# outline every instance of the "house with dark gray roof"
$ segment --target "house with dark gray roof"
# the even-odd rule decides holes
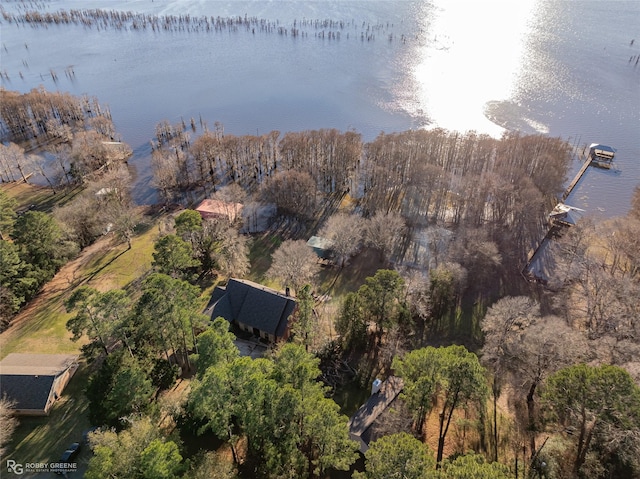
[[[77,355],[55,354],[33,354],[11,353],[0,362],[0,397],[5,397],[13,403],[12,409],[18,415],[46,416],[55,401],[60,397],[65,387],[77,369],[78,365],[78,359]]]
[[[374,391],[368,399],[351,417],[348,423],[350,438],[358,443],[360,452],[363,454],[369,449],[369,444],[379,438],[375,434],[372,427],[375,422],[396,399],[401,392],[404,386],[402,378],[394,376],[390,376],[383,382],[375,387]]]
[[[211,314],[212,319],[221,317],[238,326],[241,330],[246,331],[272,342],[289,338],[290,319],[296,308],[297,303],[294,298],[270,288],[251,281],[231,278],[225,287],[216,287],[206,312]]]

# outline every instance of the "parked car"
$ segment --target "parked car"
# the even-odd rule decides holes
[[[65,468],[63,468],[62,464],[67,463],[73,463],[80,452],[81,445],[77,442],[74,442],[64,451],[59,461],[61,465],[60,468],[56,469],[55,473],[59,475],[65,475],[69,471]]]
[[[75,442],[69,446],[64,452],[62,456],[61,457],[60,462],[72,462],[76,458],[80,451],[80,443],[76,442]]]

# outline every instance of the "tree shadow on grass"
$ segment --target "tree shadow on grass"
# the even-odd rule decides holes
[[[110,265],[121,256],[127,252],[131,250],[127,248],[111,258],[109,261],[102,265],[85,278],[82,282],[87,283],[91,281],[101,272]]]
[[[381,261],[377,251],[369,248],[365,248],[359,253],[350,259],[349,263],[342,268],[337,267],[323,268],[320,274],[319,281],[321,285],[321,289],[334,296],[341,296],[351,292],[357,291],[365,282],[365,278],[374,276],[377,271],[385,268],[385,264]]]
[[[135,226],[134,231],[134,235],[142,235],[146,233],[154,226],[155,222],[152,220],[150,221],[142,221]]]

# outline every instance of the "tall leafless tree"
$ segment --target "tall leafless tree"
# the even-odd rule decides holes
[[[334,256],[340,265],[343,267],[348,259],[360,249],[363,237],[364,221],[361,217],[344,213],[337,213],[328,218],[328,219],[318,234],[331,242],[331,250]]]
[[[527,416],[525,429],[530,431],[530,451],[533,456],[536,450],[535,442],[536,416],[535,394],[538,387],[548,375],[585,357],[586,339],[583,334],[572,328],[561,318],[550,316],[541,316],[539,304],[531,298],[521,296],[502,298],[489,309],[482,323],[485,342],[482,352],[483,361],[491,368],[494,374],[493,387],[494,415],[493,419],[494,459],[498,460],[497,401],[504,384],[511,384],[518,395],[516,402],[526,403]]]
[[[296,216],[300,218],[311,218],[316,214],[318,205],[316,185],[314,180],[308,173],[292,170],[288,170],[279,172],[264,182],[261,192],[261,197],[265,202],[276,204],[280,213],[286,215]]]
[[[364,224],[364,238],[366,243],[370,246],[379,251],[383,259],[389,260],[395,246],[400,244],[406,229],[405,221],[398,213],[387,213],[377,212],[374,216],[368,219]]]
[[[303,240],[286,240],[280,246],[272,255],[272,264],[267,275],[278,279],[287,287],[291,287],[296,291],[305,284],[313,284],[314,280],[320,269],[317,261],[318,259],[312,248]]]
[[[9,399],[5,397],[0,398],[0,456],[5,457],[6,446],[10,441],[14,432],[18,425],[18,421],[14,414],[13,405],[15,404]]]

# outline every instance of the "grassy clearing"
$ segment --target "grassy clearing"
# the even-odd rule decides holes
[[[266,233],[254,236],[251,243],[249,256],[251,269],[247,279],[261,283],[268,281],[266,274],[271,264],[271,256],[276,249],[280,246],[283,240],[279,235]]]
[[[97,256],[87,267],[87,285],[103,291],[119,288],[126,288],[151,270],[153,261],[154,243],[158,236],[157,229],[151,227],[144,233],[134,238],[131,249],[127,251],[127,246],[123,244],[110,250],[105,254]]]
[[[319,278],[319,292],[323,294],[328,294],[335,297],[342,297],[348,293],[357,291],[360,286],[364,284],[366,278],[375,275],[376,271],[385,268],[384,264],[381,260],[378,252],[367,247],[356,256],[352,258],[349,264],[341,269],[337,267],[326,268],[322,268]]]
[[[64,309],[62,295],[60,294],[45,301],[42,307],[33,313],[25,324],[3,345],[1,354],[2,358],[12,352],[26,352],[40,354],[79,353],[79,348],[82,343],[72,343],[71,334],[66,330],[65,325],[70,316]]]
[[[51,189],[40,186],[36,186],[20,182],[2,184],[0,187],[8,196],[13,198],[17,201],[19,210],[24,209],[31,205],[37,205],[38,207],[46,205],[50,200],[56,196],[52,193]]]
[[[50,188],[21,182],[3,184],[0,188],[4,190],[8,195],[16,200],[18,204],[17,211],[24,211],[31,208],[36,210],[50,213],[54,207],[61,206],[67,203],[77,196],[82,190],[82,188],[74,188],[70,190],[65,190],[54,194]]]
[[[66,312],[63,304],[77,286],[87,285],[102,291],[117,288],[124,288],[151,269],[153,243],[156,237],[156,230],[150,227],[145,233],[134,238],[131,249],[127,250],[125,244],[113,247],[111,237],[104,237],[88,248],[77,258],[65,266],[33,301],[15,320],[16,327],[3,334],[1,358],[12,352],[49,353],[68,353],[79,352],[82,341],[75,343],[70,340],[71,336],[65,326],[71,315]]]

